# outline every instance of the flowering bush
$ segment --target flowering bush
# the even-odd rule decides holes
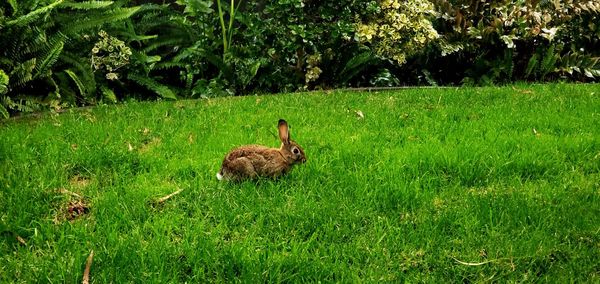
[[[378,5],[376,11],[365,23],[361,22],[356,25],[356,34],[355,38],[360,42],[369,44],[378,56],[395,60],[399,64],[404,64],[408,58],[420,52],[432,41],[438,38],[438,33],[434,28],[430,20],[434,14],[434,7],[431,2],[424,0],[411,0],[407,1],[389,0],[382,0]]]

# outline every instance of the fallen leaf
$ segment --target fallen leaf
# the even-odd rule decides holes
[[[193,144],[194,142],[194,137],[192,133],[190,133],[188,137],[189,144]]]
[[[127,143],[128,151],[133,151],[134,149],[132,145],[128,142]]]
[[[356,114],[359,118],[360,119],[364,119],[364,115],[362,111],[358,110],[354,112],[356,113]]]
[[[73,150],[77,150],[78,149],[78,145],[76,144],[71,144],[71,149]]]
[[[27,244],[26,242],[21,236],[17,235],[16,234],[16,238],[18,242],[22,245],[26,245]]]
[[[541,135],[535,128],[532,128],[533,134],[538,137]]]

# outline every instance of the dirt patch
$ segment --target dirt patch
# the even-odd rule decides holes
[[[58,204],[54,218],[54,223],[59,224],[65,221],[73,221],[78,219],[90,213],[91,206],[89,202],[80,194],[63,188],[57,190],[65,199]]]
[[[84,215],[88,214],[90,210],[90,205],[85,202],[80,200],[78,201],[70,201],[66,209],[66,219],[70,221],[72,221]]]

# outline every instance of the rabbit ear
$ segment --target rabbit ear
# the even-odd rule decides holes
[[[286,145],[290,143],[289,132],[289,130],[288,125],[286,121],[282,119],[280,119],[278,123],[279,136],[282,143]]]

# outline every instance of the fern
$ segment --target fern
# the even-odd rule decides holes
[[[374,57],[371,51],[366,51],[355,56],[348,61],[345,66],[340,73],[339,77],[343,83],[346,83],[352,79],[372,63],[374,59]]]
[[[81,76],[81,80],[86,87],[88,94],[92,94],[96,92],[96,82],[90,65],[89,64],[89,59],[79,57],[73,54],[64,51],[60,58],[60,60],[75,67]]]
[[[52,48],[41,62],[36,67],[37,71],[33,78],[34,79],[35,79],[41,76],[45,76],[47,71],[55,64],[59,57],[64,47],[64,42],[60,41],[59,40]]]
[[[558,54],[555,53],[555,45],[551,45],[547,50],[545,55],[541,62],[540,61],[539,71],[540,75],[543,80],[547,75],[555,70],[556,63],[559,58],[560,58]]]
[[[14,16],[19,12],[19,8],[17,3],[16,0],[7,0],[8,4],[10,5],[12,9],[12,14],[10,15]]]
[[[103,98],[111,102],[112,103],[116,103],[117,101],[116,95],[115,95],[114,91],[105,86],[101,86],[100,88]]]
[[[525,75],[526,77],[530,77],[533,71],[537,69],[539,62],[539,55],[538,53],[534,53],[529,60],[525,71]]]
[[[176,46],[186,41],[183,39],[179,37],[170,37],[164,40],[157,41],[149,45],[143,50],[146,54],[147,53],[151,52],[161,47],[166,46]]]
[[[85,97],[87,95],[87,91],[85,86],[83,83],[76,74],[72,71],[67,69],[67,70],[63,71],[71,78],[78,88],[79,91],[81,95]]]
[[[154,92],[163,98],[176,100],[177,98],[176,93],[168,87],[148,77],[138,75],[134,73],[130,73],[127,78],[144,87]]]
[[[73,9],[80,9],[84,10],[97,9],[108,7],[114,3],[113,1],[87,1],[83,2],[64,2],[61,6],[61,7],[65,7]]]
[[[36,65],[36,58],[31,59],[17,65],[13,70],[10,75],[11,78],[16,78],[16,81],[11,85],[17,86],[21,86],[30,81],[33,79],[33,71]]]
[[[55,7],[61,4],[64,0],[57,0],[57,1],[48,5],[35,10],[31,12],[16,19],[6,22],[6,26],[10,27],[11,26],[24,26],[29,24],[33,22],[38,19],[41,15],[51,12]],[[16,7],[16,3],[11,3],[11,5],[15,4],[13,7],[13,9],[15,5]]]
[[[119,8],[108,11],[108,12],[91,16],[84,19],[71,24],[70,26],[66,28],[66,32],[70,34],[79,32],[88,29],[98,27],[104,24],[108,23],[121,21],[130,17],[136,13],[140,10],[142,6],[138,6],[134,7],[124,8]]]
[[[8,111],[3,104],[4,103],[0,103],[0,115],[4,118],[9,118],[10,116],[9,112]],[[2,97],[5,98],[7,97]]]

